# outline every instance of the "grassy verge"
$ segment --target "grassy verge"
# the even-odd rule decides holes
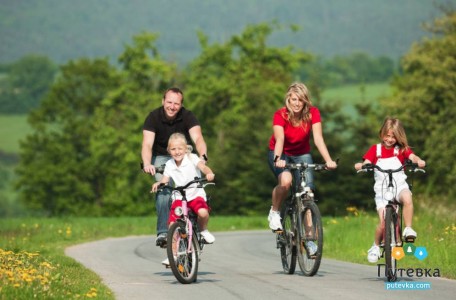
[[[455,213],[435,214],[435,210],[428,212],[419,207],[414,215],[413,228],[418,232],[418,237],[414,244],[417,247],[425,247],[428,256],[421,260],[413,256],[406,256],[398,262],[398,268],[427,269],[433,270],[431,274],[438,269],[441,277],[456,279],[456,248],[454,247],[456,243],[456,230]],[[378,216],[371,213],[360,212],[355,209],[351,209],[351,215],[343,218],[326,218],[324,224],[325,235],[324,240],[324,256],[355,263],[368,264],[367,259],[367,251],[373,243],[374,235],[374,231],[378,222]],[[378,263],[384,263],[383,258]],[[433,206],[429,204],[428,208]]]
[[[152,234],[156,219],[147,217],[137,218],[120,217],[116,218],[25,219],[0,219],[0,299],[27,299],[34,298],[57,299],[70,299],[91,298],[114,299],[112,292],[103,284],[98,276],[64,255],[64,248],[70,245],[110,237],[118,237],[132,235],[145,235]],[[437,218],[435,214],[426,214],[422,208],[418,207],[414,227],[420,235],[415,245],[427,247],[428,257],[421,261],[414,257],[406,257],[399,262],[401,268],[439,269],[442,277],[456,279],[456,248],[454,247],[456,239],[455,215],[441,212]],[[324,217],[325,238],[324,257],[358,263],[367,264],[366,253],[372,242],[374,229],[378,218],[372,213],[359,212],[354,208],[349,210],[350,216],[338,218]],[[230,217],[216,216],[211,219],[210,226],[212,231],[250,230],[267,228],[266,216],[246,217]]]

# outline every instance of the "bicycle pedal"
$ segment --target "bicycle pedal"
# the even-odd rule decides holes
[[[405,237],[405,242],[410,243],[414,243],[416,238],[417,237],[410,236],[409,237]]]

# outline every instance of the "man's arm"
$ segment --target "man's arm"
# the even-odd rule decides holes
[[[155,132],[144,130],[143,131],[143,137],[141,155],[144,166],[143,168],[144,172],[149,173],[152,175],[156,174],[155,173],[155,169],[151,162],[152,160],[152,148],[154,143],[155,137]]]
[[[203,155],[207,157],[207,147],[204,139],[202,133],[201,126],[197,125],[189,129],[189,133],[191,138],[195,145],[197,151],[200,157],[200,158],[205,159]]]

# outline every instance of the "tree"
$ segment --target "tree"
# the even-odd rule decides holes
[[[200,41],[203,53],[190,64],[186,74],[185,87],[189,109],[195,110],[202,123],[203,133],[207,140],[209,152],[209,163],[216,173],[217,187],[213,190],[214,200],[211,204],[215,211],[231,214],[256,214],[260,211],[266,211],[270,203],[271,191],[274,184],[274,178],[267,164],[267,147],[269,138],[272,133],[272,117],[274,110],[282,106],[285,91],[294,78],[292,76],[298,66],[308,60],[309,55],[289,47],[279,48],[266,46],[267,39],[276,25],[261,24],[248,27],[238,36],[233,36],[227,43],[209,45],[207,37],[200,33]]]
[[[38,106],[42,98],[48,91],[54,80],[57,68],[49,58],[42,56],[34,55],[24,56],[24,57],[8,66],[5,73],[7,77],[1,82],[0,93],[0,112],[7,113],[26,113]]]
[[[394,96],[386,101],[392,115],[398,116],[404,122],[410,145],[421,157],[427,161],[428,175],[423,184],[418,185],[418,187],[425,185],[428,193],[436,193],[440,195],[447,195],[453,197],[455,193],[456,177],[456,164],[454,158],[456,154],[456,125],[454,121],[456,117],[456,66],[456,12],[452,10],[447,10],[444,17],[436,20],[426,27],[433,35],[415,44],[401,62],[403,74],[395,80],[394,85],[397,91]]]
[[[33,111],[29,118],[29,122],[34,131],[21,142],[20,161],[17,171],[19,177],[17,187],[21,190],[20,198],[27,206],[35,211],[50,215],[71,214],[80,214],[95,215],[100,214],[100,206],[96,204],[100,197],[98,190],[99,182],[102,178],[97,177],[99,165],[93,158],[90,147],[91,139],[98,120],[93,118],[96,109],[109,92],[120,83],[119,78],[114,68],[104,59],[89,60],[83,59],[77,61],[73,61],[61,67],[59,77],[48,95],[37,110]]]
[[[110,65],[106,59],[87,60],[83,59],[69,63],[61,67],[61,74],[40,107],[30,115],[30,123],[34,131],[21,145],[21,160],[18,169],[19,180],[18,185],[21,190],[21,200],[31,208],[49,215],[90,215],[94,216],[107,215],[140,215],[149,214],[152,210],[148,187],[152,181],[139,170],[142,124],[149,110],[160,105],[161,91],[176,80],[177,74],[175,66],[162,61],[155,47],[156,35],[144,33],[134,37],[133,45],[127,45],[125,51],[119,58],[120,70]]]

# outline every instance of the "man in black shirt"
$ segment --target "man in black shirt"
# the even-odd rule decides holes
[[[207,161],[207,147],[203,137],[201,128],[198,121],[192,112],[187,110],[182,106],[184,98],[183,93],[179,88],[171,88],[165,91],[162,101],[162,106],[156,109],[149,114],[144,122],[142,148],[141,154],[143,163],[143,168],[144,172],[154,175],[156,180],[160,181],[162,174],[157,173],[155,168],[162,165],[172,157],[167,153],[168,139],[172,133],[179,132],[185,135],[188,142],[193,141],[197,152],[203,161]],[[156,242],[157,246],[166,247],[167,222],[169,214],[169,191],[164,191],[156,194],[157,228],[157,238]]]

